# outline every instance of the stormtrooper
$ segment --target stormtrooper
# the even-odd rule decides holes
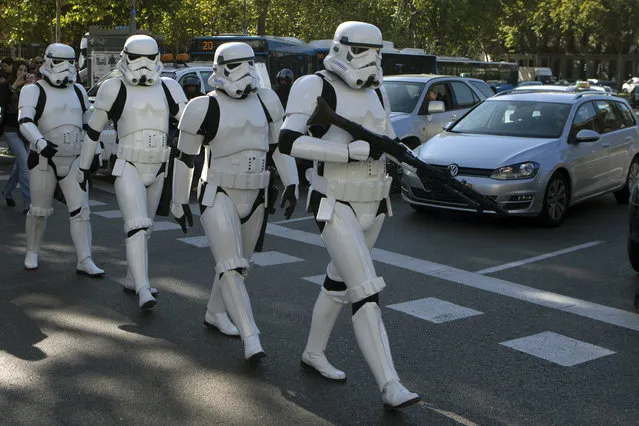
[[[285,188],[282,198],[282,207],[288,204],[286,214],[289,218],[296,206],[298,195],[298,176],[293,158],[280,153],[277,142],[284,111],[277,96],[271,89],[258,88],[253,49],[245,43],[223,43],[215,52],[213,70],[209,83],[215,89],[205,96],[197,97],[189,102],[178,126],[180,130],[178,149],[180,153],[174,163],[172,214],[186,233],[188,224],[192,225],[189,197],[195,157],[204,145],[207,168],[203,170],[198,192],[202,224],[215,262],[215,277],[205,316],[205,325],[217,327],[224,334],[241,336],[245,359],[255,361],[265,356],[259,337],[259,332],[253,317],[251,305],[244,281],[252,254],[258,239],[265,211],[269,173],[265,168],[267,157],[271,156]],[[227,311],[235,325],[228,323]]]
[[[128,271],[124,290],[137,292],[140,309],[150,309],[157,303],[154,295],[157,291],[149,286],[147,243],[162,192],[165,176],[165,169],[171,153],[167,138],[170,115],[178,121],[186,103],[186,99],[181,87],[175,80],[160,77],[163,66],[160,60],[158,45],[154,39],[145,35],[133,35],[126,40],[117,67],[123,76],[105,81],[99,89],[94,104],[95,111],[88,124],[77,177],[80,187],[86,188],[91,161],[96,151],[100,134],[110,119],[117,130],[117,157],[111,174],[116,177],[114,184],[117,199],[123,217]]]
[[[26,270],[34,270],[39,268],[38,258],[48,216],[53,213],[54,192],[58,183],[64,195],[70,215],[70,232],[77,256],[76,273],[93,277],[102,277],[106,273],[95,265],[92,259],[92,238],[88,194],[80,189],[75,181],[83,139],[83,125],[90,117],[87,94],[81,85],[76,84],[75,51],[68,45],[53,43],[46,48],[44,62],[40,69],[43,78],[37,82],[27,86],[22,90],[19,101],[18,120],[20,133],[31,143],[28,164],[30,171],[31,203],[26,219],[27,252],[24,263]],[[89,166],[94,160],[93,155],[89,160]]]
[[[377,382],[385,408],[391,410],[414,404],[420,400],[418,395],[409,391],[401,384],[392,359],[387,335],[379,306],[379,293],[385,286],[385,280],[376,274],[370,252],[377,239],[385,217],[392,214],[389,198],[391,179],[385,171],[385,156],[365,141],[353,139],[349,133],[334,125],[327,128],[306,125],[317,104],[317,98],[322,96],[336,113],[374,132],[395,138],[389,115],[389,102],[382,85],[381,59],[382,35],[378,28],[368,23],[348,21],[338,26],[329,53],[324,60],[326,70],[297,79],[292,88],[278,144],[282,153],[314,161],[307,206],[313,213],[330,258],[324,283],[314,307],[308,341],[301,360],[301,366],[332,380],[345,380],[345,373],[330,364],[324,353],[332,328],[343,306],[350,303],[352,307],[352,321],[357,342]]]

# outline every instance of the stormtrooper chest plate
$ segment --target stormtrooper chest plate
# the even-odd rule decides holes
[[[45,134],[58,127],[71,125],[77,127],[80,132],[82,128],[82,117],[83,113],[80,101],[72,86],[68,86],[64,88],[58,88],[52,87],[47,84],[42,84],[46,95],[46,103],[37,125],[41,133]]]
[[[388,122],[385,111],[375,91],[371,89],[352,89],[344,83],[338,80],[331,82],[336,92],[336,113],[376,133],[386,135],[388,130]],[[336,126],[332,125],[322,139],[338,142],[348,143],[353,140],[350,134]]]
[[[118,134],[119,138],[122,139],[135,132],[146,130],[154,130],[168,135],[169,109],[165,94],[161,84],[157,84],[152,86],[136,86],[126,83],[126,99],[121,116],[117,124]]]
[[[210,146],[212,158],[220,158],[232,155],[242,151],[268,151],[268,125],[264,111],[257,96],[252,94],[245,99],[234,99],[219,93],[216,97],[219,105],[220,113],[218,131]]]

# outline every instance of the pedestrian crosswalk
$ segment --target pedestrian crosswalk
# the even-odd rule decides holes
[[[530,356],[564,367],[571,367],[588,362],[594,362],[603,357],[614,355],[615,351],[557,333],[551,330],[546,330],[532,335],[516,336],[512,339],[493,343],[498,347]],[[462,321],[471,321],[475,317],[488,315],[470,306],[463,306],[452,301],[434,297],[426,297],[392,304],[382,307],[421,320],[439,327],[445,327],[450,323],[458,323]],[[445,277],[451,268],[423,260],[383,250],[375,249],[374,260],[384,263],[399,264],[404,268],[427,275],[439,274]],[[269,251],[260,253],[255,253],[251,261],[255,266],[268,268],[287,264],[304,262],[308,260],[300,256],[301,250],[290,254],[277,251]],[[286,222],[278,224],[270,224],[267,233],[292,240],[298,244],[323,245],[320,236],[286,227]],[[175,238],[181,243],[198,248],[208,248],[208,239],[204,236],[184,236],[178,224],[170,220],[159,219],[154,223],[153,232],[176,231]],[[119,210],[109,209],[108,203],[92,200],[90,204],[94,215],[121,223],[121,214]],[[303,281],[322,286],[325,274],[301,277]],[[194,215],[199,215],[199,207],[195,203],[191,207]],[[401,262],[395,262],[397,256],[401,257]]]

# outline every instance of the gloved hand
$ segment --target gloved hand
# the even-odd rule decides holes
[[[39,139],[36,143],[36,150],[38,153],[46,158],[50,159],[57,153],[57,149],[58,145],[52,142],[48,141],[44,139]]]
[[[89,179],[91,174],[90,170],[79,168],[78,171],[77,176],[77,180],[82,190],[86,192],[87,190],[87,183]]]
[[[288,220],[291,217],[296,207],[297,203],[296,184],[292,184],[287,186],[282,196],[281,206],[279,207],[283,208],[288,201],[288,205],[289,204],[285,211],[285,216]]]
[[[189,227],[193,227],[193,218],[191,210],[189,205],[185,204],[177,203],[173,202],[171,206],[171,212],[174,217],[184,233],[187,233],[187,221]]]

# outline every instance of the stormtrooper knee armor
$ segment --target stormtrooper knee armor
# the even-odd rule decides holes
[[[67,200],[71,216],[71,235],[78,257],[76,273],[100,278],[105,272],[93,263],[91,252],[91,229],[87,194],[82,195],[73,177],[77,168],[77,159],[82,148],[83,126],[87,121],[91,113],[88,109],[88,98],[83,86],[76,84],[75,53],[71,47],[63,44],[55,43],[47,47],[43,64],[40,69],[43,79],[24,88],[21,93],[19,105],[19,118],[20,132],[29,141],[31,151],[29,155],[30,180],[32,195],[32,203],[26,218],[27,252],[25,259],[25,268],[30,271],[38,268],[38,255],[46,224],[46,217],[53,213],[52,201],[57,179]]]
[[[385,171],[385,156],[370,147],[367,141],[353,139],[349,133],[335,125],[324,128],[306,125],[317,104],[316,99],[322,96],[336,113],[378,134],[395,137],[389,117],[389,103],[382,82],[381,61],[382,35],[376,26],[361,22],[345,22],[338,26],[329,53],[324,60],[326,70],[298,79],[292,87],[279,140],[280,151],[295,157],[314,161],[307,205],[313,211],[331,260],[327,273],[327,279],[315,305],[308,342],[302,357],[302,365],[315,370],[325,377],[334,380],[343,380],[346,376],[327,361],[324,352],[333,325],[343,303],[353,303],[353,324],[358,344],[377,381],[386,409],[396,409],[416,403],[420,397],[402,386],[395,371],[378,303],[378,294],[384,286],[383,278],[376,276],[370,253],[381,227],[384,217],[392,214],[389,199],[391,179]]]

